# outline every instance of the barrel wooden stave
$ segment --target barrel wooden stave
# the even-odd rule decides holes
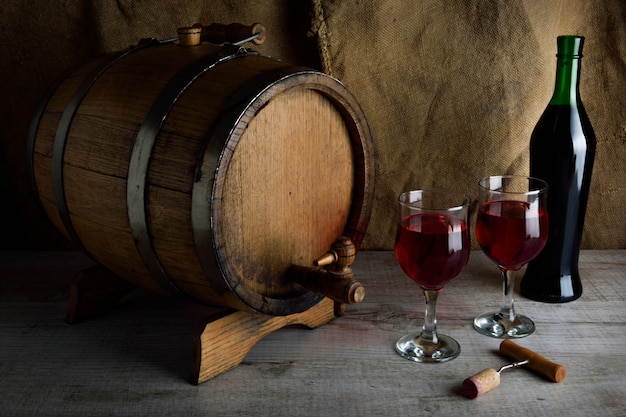
[[[178,288],[208,304],[222,303],[231,294],[207,279],[194,246],[194,227],[189,216],[180,217],[181,213],[190,213],[192,184],[199,160],[206,151],[203,147],[210,133],[233,95],[241,89],[245,83],[269,70],[289,67],[285,63],[259,56],[249,56],[217,65],[194,81],[193,87],[184,91],[177,100],[164,123],[154,148],[148,177],[149,203],[147,207],[154,249],[166,273]],[[230,306],[243,309],[249,307],[237,298],[230,301]]]
[[[52,158],[55,135],[63,113],[67,107],[74,93],[85,80],[89,78],[98,67],[109,60],[110,56],[103,56],[84,65],[71,74],[64,78],[53,94],[45,104],[45,110],[38,121],[36,139],[32,145],[30,158],[32,158],[32,175],[35,180],[35,191],[42,208],[54,226],[65,236],[71,240],[71,236],[65,228],[58,211],[53,189],[52,164]]]

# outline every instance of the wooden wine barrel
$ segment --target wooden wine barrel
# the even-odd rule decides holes
[[[156,291],[178,294],[210,305],[282,315],[304,311],[319,302],[323,296],[305,289],[284,276],[290,264],[307,265],[325,252],[339,235],[351,237],[358,249],[370,218],[373,195],[374,169],[372,137],[364,115],[356,100],[340,82],[315,70],[296,67],[239,47],[204,44],[187,48],[172,42],[145,41],[127,50],[90,62],[67,77],[47,97],[32,124],[29,142],[33,188],[44,210],[56,227],[105,267],[126,280]]]

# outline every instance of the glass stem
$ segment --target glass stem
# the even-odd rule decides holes
[[[515,283],[516,271],[508,270],[502,270],[503,284],[503,300],[500,312],[500,316],[505,319],[511,322],[515,321],[516,315],[514,307],[514,297]]]
[[[420,337],[425,343],[438,344],[439,342],[436,327],[437,322],[436,315],[436,309],[437,301],[440,290],[423,290],[425,301],[425,310],[424,323]]]

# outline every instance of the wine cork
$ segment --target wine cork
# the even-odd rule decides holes
[[[462,391],[463,395],[471,399],[477,398],[497,387],[500,383],[500,374],[494,369],[488,368],[464,380],[462,386]]]
[[[560,382],[566,377],[566,369],[563,365],[557,364],[534,352],[533,351],[518,345],[512,341],[507,339],[500,344],[500,352],[512,360],[517,361],[528,359],[527,367],[555,382]]]

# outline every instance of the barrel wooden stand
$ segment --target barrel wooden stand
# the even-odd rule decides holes
[[[216,320],[201,324],[193,336],[193,362],[190,377],[192,383],[199,384],[236,367],[242,362],[249,351],[262,339],[269,334],[284,327],[291,325],[303,325],[312,329],[322,326],[334,318],[334,301],[324,297],[321,302],[306,311],[285,316],[272,316],[261,313],[237,311]]]
[[[256,312],[226,310],[220,314],[211,316],[199,322],[192,334],[193,352],[189,381],[194,384],[200,384],[209,380],[238,366],[253,347],[267,335],[284,327],[292,325],[302,325],[312,329],[322,326],[335,318],[334,307],[335,303],[329,298],[325,298],[317,304],[304,312],[281,316],[274,316]],[[71,325],[87,320],[113,308],[121,299],[136,287],[104,268],[98,265],[79,272],[71,283],[70,296],[66,317],[66,321]]]

